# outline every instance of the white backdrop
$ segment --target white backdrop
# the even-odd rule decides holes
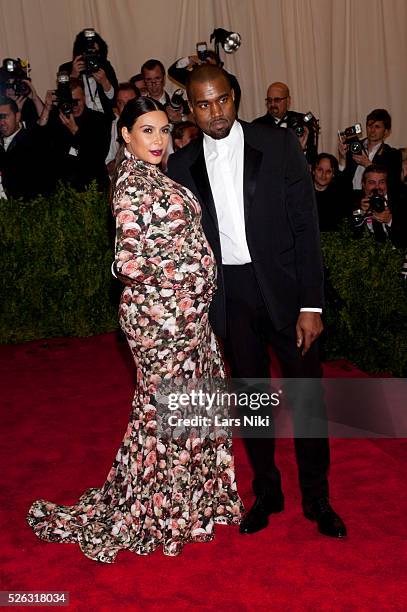
[[[242,37],[242,46],[236,54],[224,57],[226,69],[237,76],[243,92],[240,116],[249,121],[265,112],[264,99],[268,84],[279,79],[289,84],[292,97],[292,109],[305,112],[311,110],[321,120],[320,150],[336,151],[336,131],[360,120],[364,126],[366,114],[375,107],[387,108],[392,115],[393,129],[388,142],[394,146],[407,146],[407,122],[404,115],[407,92],[406,66],[407,60],[407,0],[0,0],[0,58],[17,56],[30,59],[33,80],[40,95],[55,85],[56,70],[59,64],[71,59],[74,36],[85,27],[94,27],[108,43],[110,60],[116,70],[119,80],[126,80],[138,71],[145,59],[156,56],[167,68],[177,57],[194,53],[196,41],[207,40],[216,26],[239,32]]]

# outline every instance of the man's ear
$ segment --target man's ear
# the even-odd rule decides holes
[[[235,92],[233,88],[231,88],[231,95],[234,102],[235,100]]]
[[[391,131],[390,129],[385,129],[383,139],[384,140],[390,135]]]

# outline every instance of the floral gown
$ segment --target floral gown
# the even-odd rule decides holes
[[[162,545],[164,554],[174,556],[180,553],[185,542],[202,542],[214,539],[214,523],[239,524],[243,508],[237,491],[230,435],[213,438],[187,436],[183,441],[157,436],[157,385],[164,381],[224,378],[223,363],[208,320],[208,309],[215,286],[216,269],[213,255],[201,229],[199,204],[189,190],[169,179],[156,166],[136,159],[129,154],[122,164],[116,184],[114,206],[117,223],[115,268],[127,285],[121,297],[119,316],[136,364],[137,382],[128,428],[103,488],[87,489],[74,506],[64,506],[43,500],[33,502],[26,519],[38,537],[51,542],[77,542],[86,557],[111,564],[122,548],[145,556]]]

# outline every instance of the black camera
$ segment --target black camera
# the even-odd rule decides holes
[[[96,72],[103,67],[103,59],[100,54],[96,47],[96,43],[95,39],[96,33],[94,29],[90,28],[84,30],[85,43],[85,47],[82,54],[82,57],[85,64],[85,73],[89,76]]]
[[[196,45],[197,55],[200,61],[205,63],[208,57],[207,44],[206,42],[198,42]]]
[[[29,86],[23,81],[28,79],[29,65],[25,66],[20,58],[15,59],[9,58],[5,58],[0,69],[0,91],[1,95],[5,95],[7,89],[12,89],[16,97],[26,97],[30,94],[31,90]]]
[[[369,200],[369,212],[381,213],[385,211],[386,206],[386,202],[384,196],[380,194],[378,190],[374,189],[371,193]]]
[[[170,107],[176,111],[181,112],[184,114],[189,114],[189,109],[188,102],[184,98],[184,89],[176,89],[172,95],[169,103]]]
[[[287,127],[293,129],[297,137],[302,137],[305,132],[305,127],[310,129],[317,124],[317,121],[313,114],[310,111],[304,115],[298,114],[293,116],[289,116],[287,122]]]
[[[362,128],[360,122],[349,127],[342,131],[338,131],[338,135],[341,142],[348,145],[349,149],[352,154],[359,155],[363,152],[364,148],[362,143],[363,142],[359,140],[359,136],[362,132]]]
[[[359,139],[355,138],[356,139],[351,139],[347,141],[348,146],[349,144],[349,149],[352,154],[358,155],[362,154],[363,150],[364,150],[362,142]]]
[[[72,98],[72,94],[70,86],[70,78],[68,72],[58,72],[57,77],[57,88],[55,91],[56,99],[57,97],[56,103],[57,107],[65,116],[69,116],[73,111],[74,107],[77,105],[77,101]]]

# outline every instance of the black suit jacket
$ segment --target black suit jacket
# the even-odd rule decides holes
[[[45,132],[52,146],[54,171],[56,178],[71,184],[76,190],[81,191],[86,189],[91,181],[95,180],[101,190],[109,186],[109,180],[105,164],[105,159],[109,150],[110,132],[104,113],[91,110],[85,107],[81,116],[75,119],[79,129],[74,136],[62,123],[56,110],[52,111],[47,125],[41,128]],[[76,150],[77,155],[72,155],[72,149]]]
[[[323,278],[318,225],[313,186],[304,156],[301,151],[296,136],[288,129],[265,130],[263,126],[250,124],[241,121],[244,134],[244,179],[243,183],[246,236],[256,276],[271,319],[278,330],[296,322],[301,307],[323,307]],[[221,248],[216,211],[205,163],[202,138],[192,143],[169,157],[168,172],[170,177],[189,188],[196,196],[201,204],[203,229],[214,253],[218,266],[218,288],[211,305],[210,316],[212,327],[217,335],[224,336],[226,332],[226,317]]]
[[[41,194],[47,194],[52,190],[55,184],[54,177],[49,167],[51,152],[48,140],[44,136],[43,130],[38,125],[28,129],[23,128],[14,136],[6,152],[0,143],[0,172],[2,176],[2,182],[7,198],[22,198],[27,201]]]
[[[400,151],[384,143],[383,143],[373,158],[371,164],[379,165],[387,169],[388,175],[388,185],[390,189],[397,189],[400,187],[401,179],[401,168],[402,164]],[[358,165],[354,160],[350,151],[348,150],[346,157],[346,167],[342,172],[345,179],[351,183]]]

